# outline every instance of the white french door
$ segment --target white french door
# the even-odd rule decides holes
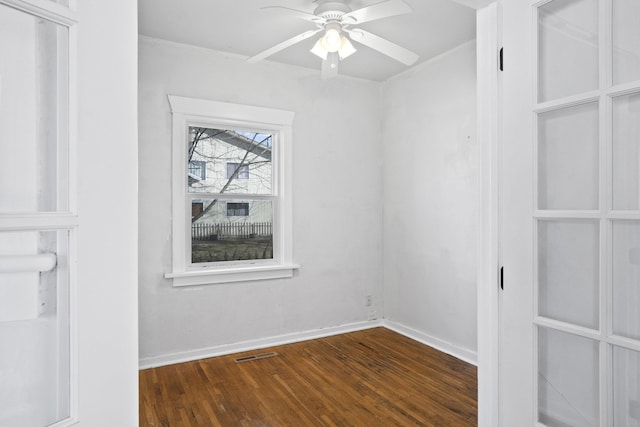
[[[640,0],[503,0],[504,55],[501,172],[502,264],[504,268],[504,290],[501,294],[501,335],[500,410],[502,426],[640,426]]]
[[[74,153],[70,111],[74,103],[70,98],[72,83],[74,53],[71,48],[75,35],[75,13],[65,1],[35,2],[19,0],[0,0],[0,403],[0,426],[68,426],[77,422],[77,368],[74,297],[76,289],[76,239],[78,224],[74,186],[74,167],[71,163]]]

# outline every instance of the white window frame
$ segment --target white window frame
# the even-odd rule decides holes
[[[174,287],[285,278],[290,278],[299,266],[293,262],[292,249],[292,152],[291,154],[293,112],[268,108],[168,95],[172,116],[172,270],[164,275],[166,279],[172,279]],[[204,265],[192,264],[187,259],[191,246],[191,215],[190,196],[187,190],[188,174],[187,159],[188,127],[194,125],[230,129],[253,129],[270,132],[274,135],[273,164],[273,193],[274,197],[273,216],[273,260],[236,261],[232,263],[208,264]]]

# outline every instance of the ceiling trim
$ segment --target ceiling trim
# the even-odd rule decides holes
[[[475,9],[480,9],[489,5],[497,1],[498,0],[450,0],[462,5]]]

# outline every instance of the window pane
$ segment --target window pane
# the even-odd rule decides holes
[[[613,257],[613,330],[615,334],[638,340],[640,339],[640,221],[614,221],[613,226],[613,237],[612,241]]]
[[[550,329],[539,327],[538,348],[538,420],[546,426],[551,427],[582,426],[599,426],[599,382],[598,367],[599,359],[598,342],[574,335]]]
[[[540,114],[538,120],[538,208],[551,210],[572,209],[594,210],[598,208],[599,174],[598,103],[589,103],[582,105],[566,108]]]
[[[640,79],[640,43],[637,42],[640,40],[640,1],[636,0],[614,0],[612,8],[613,16],[612,34],[613,78],[614,85]]]
[[[0,60],[0,195],[0,213],[22,213],[68,211],[67,193],[68,167],[65,162],[66,156],[67,132],[68,30],[64,27],[5,6],[0,5],[0,58],[9,60]]]
[[[598,45],[598,0],[552,0],[539,8],[538,36],[539,78],[538,89],[540,102],[542,102],[597,89],[598,85],[598,58],[599,54]]]
[[[69,230],[49,231],[0,232],[0,261],[3,265],[0,274],[0,356],[0,400],[2,404],[0,412],[0,426],[47,426],[70,416],[70,335],[69,304]]]
[[[192,199],[192,221],[191,228],[192,250],[191,263],[205,263],[244,260],[273,259],[273,213],[272,202],[267,200],[226,200],[220,199],[212,200]]]
[[[613,348],[613,404],[614,426],[619,427],[637,427],[640,423],[640,389],[638,386],[640,379],[640,353],[615,346]]]
[[[599,299],[599,224],[594,221],[539,221],[538,226],[538,274],[539,314],[549,318],[595,329],[598,329]]]
[[[188,162],[188,191],[192,193],[235,194],[272,194],[272,157],[273,135],[262,133],[198,127],[189,127]]]
[[[619,210],[640,210],[640,125],[640,94],[636,93],[629,95],[613,98],[613,120],[612,124],[613,138],[613,186],[612,190],[613,202],[613,208]]]

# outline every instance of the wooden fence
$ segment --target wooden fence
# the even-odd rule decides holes
[[[197,240],[201,241],[210,240],[241,239],[247,239],[251,238],[272,236],[272,223],[263,222],[261,223],[202,223],[192,224],[191,231],[192,240]]]

